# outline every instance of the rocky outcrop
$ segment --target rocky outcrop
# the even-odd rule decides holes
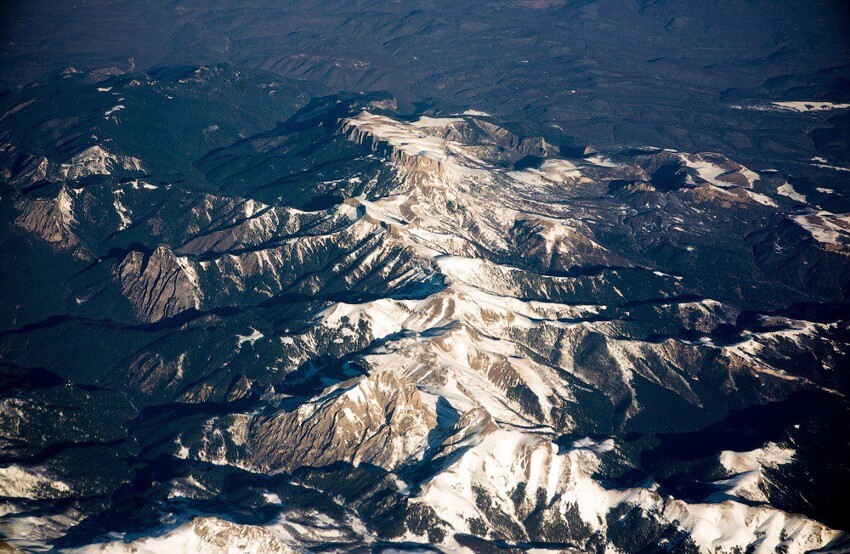
[[[432,408],[427,407],[413,382],[400,379],[391,371],[384,371],[342,383],[326,391],[320,397],[303,404],[293,411],[262,418],[255,422],[250,432],[251,465],[271,471],[289,471],[302,467],[320,467],[340,462],[356,465],[367,463],[391,470],[419,458],[428,447],[428,434],[436,426],[436,416]]]
[[[192,263],[184,258],[177,257],[171,250],[161,245],[149,254],[138,251],[130,251],[115,268],[115,276],[119,280],[122,292],[133,305],[140,319],[149,322],[155,322],[178,314],[192,308],[198,309],[202,306],[203,296],[198,279],[198,274]]]
[[[74,195],[66,186],[62,186],[56,198],[23,198],[16,203],[20,214],[15,221],[17,226],[35,235],[54,246],[63,250],[72,250],[80,244],[73,229],[77,222],[74,213]]]
[[[108,175],[117,169],[134,172],[144,171],[140,159],[130,156],[112,154],[99,145],[94,145],[79,152],[70,158],[67,162],[60,165],[55,172],[54,178],[71,181],[80,179],[90,175]]]

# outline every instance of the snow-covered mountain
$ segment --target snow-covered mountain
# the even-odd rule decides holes
[[[118,94],[123,110],[56,116],[56,136],[47,137],[28,121],[45,118],[26,95],[47,103],[51,83],[6,100],[16,124],[2,148],[4,237],[31,283],[58,282],[25,312],[10,307],[0,339],[6,390],[0,406],[2,531],[11,547],[86,552],[274,552],[383,550],[634,552],[799,552],[847,547],[829,487],[847,485],[845,431],[829,428],[847,413],[847,303],[850,233],[846,216],[806,202],[779,171],[756,172],[723,155],[644,147],[601,152],[518,135],[484,111],[399,115],[387,99],[363,94],[313,99],[276,128],[264,122],[237,124],[213,140],[202,102],[157,143],[142,135],[136,118],[173,102],[235,94],[227,68],[203,68],[175,77],[140,74],[95,85],[59,77],[81,105]],[[265,90],[272,85],[249,81],[238,86]],[[168,155],[186,158],[178,173]]]

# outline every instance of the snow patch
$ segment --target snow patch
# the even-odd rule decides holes
[[[850,108],[850,104],[846,103],[837,103],[817,101],[786,101],[784,102],[772,102],[771,104],[781,109],[790,111],[801,112],[799,113],[826,111],[840,109],[846,109]]]
[[[119,104],[109,109],[104,113],[104,117],[107,118],[118,111],[122,110],[126,107],[125,106],[121,104]]]
[[[790,218],[807,231],[820,243],[842,247],[847,246],[850,241],[850,213],[844,214],[835,214],[825,211],[819,211],[813,213],[801,215],[790,216]]]
[[[64,495],[72,490],[70,486],[62,481],[54,480],[30,469],[15,465],[0,468],[0,496],[14,498],[38,499],[43,498],[53,498]]]
[[[469,109],[464,111],[461,115],[477,117],[492,117],[489,113],[477,110],[471,109]]]
[[[252,333],[248,335],[236,335],[240,346],[249,341],[252,345],[258,340],[265,336],[257,330],[251,327]]]
[[[787,182],[777,188],[777,193],[792,199],[798,202],[804,203],[808,202],[807,201],[806,197],[795,190],[791,184]]]

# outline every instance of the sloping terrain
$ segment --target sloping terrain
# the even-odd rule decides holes
[[[399,114],[394,100],[382,94],[321,95],[315,86],[216,65],[124,74],[93,82],[89,74],[66,73],[3,97],[2,196],[2,269],[0,531],[14,548],[103,552],[184,550],[219,551],[509,550],[715,552],[838,549],[850,524],[841,503],[849,485],[847,320],[850,219],[805,196],[778,170],[756,172],[721,154],[645,147],[599,151],[515,134],[481,110]]]

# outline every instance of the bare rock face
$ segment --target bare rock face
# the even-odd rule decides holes
[[[462,144],[453,140],[448,140],[442,137],[458,134],[447,131],[446,127],[464,123],[459,119],[426,119],[416,126],[402,124],[390,118],[369,113],[364,111],[355,117],[347,118],[342,122],[341,131],[349,140],[369,147],[388,156],[388,157],[404,182],[417,185],[439,179],[450,179],[459,173],[469,173],[467,165],[475,165],[479,162],[475,152],[482,157],[487,157],[487,150],[483,147]]]
[[[72,193],[68,188],[63,186],[56,198],[48,199],[21,199],[16,206],[21,212],[15,222],[17,226],[35,235],[59,249],[69,250],[79,245],[79,241],[72,228],[77,223],[74,214],[74,202]]]
[[[115,274],[120,282],[123,294],[131,301],[140,319],[149,322],[155,322],[167,317],[171,317],[191,308],[201,308],[203,296],[199,286],[197,274],[192,264],[183,258],[178,258],[168,247],[160,246],[149,255],[138,251],[131,251],[116,268]]]
[[[129,156],[112,154],[99,145],[95,145],[87,148],[74,155],[67,163],[61,164],[53,176],[58,179],[71,180],[77,180],[90,175],[110,175],[114,169],[122,169],[128,171],[143,171],[143,166],[137,158]]]
[[[434,410],[425,405],[419,391],[413,383],[398,378],[392,372],[386,371],[343,383],[327,391],[315,400],[304,404],[295,410],[258,420],[251,431],[252,464],[274,471],[288,471],[304,466],[319,467],[342,461],[353,464],[368,463],[387,469],[392,469],[414,459],[427,448],[428,433],[437,425]]]

